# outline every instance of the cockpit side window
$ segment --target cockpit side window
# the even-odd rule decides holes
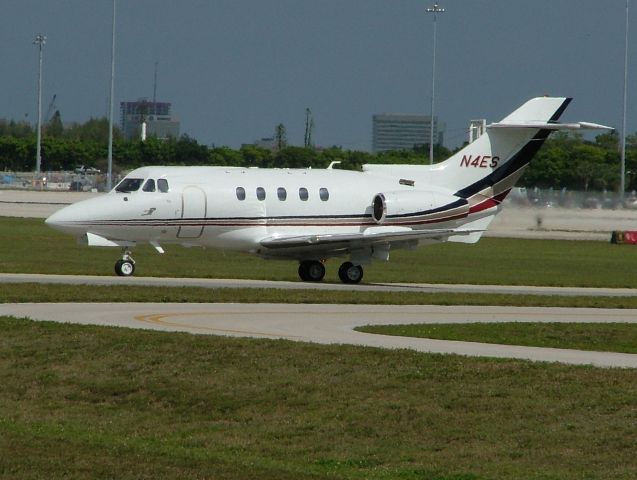
[[[157,180],[157,184],[158,190],[162,193],[166,193],[169,191],[169,187],[167,179],[161,178]]]
[[[153,179],[148,179],[144,185],[142,190],[145,192],[155,192],[156,189],[155,184],[155,180]]]
[[[139,190],[139,189],[143,182],[143,179],[137,178],[125,178],[116,186],[115,191],[122,193],[130,193]]]

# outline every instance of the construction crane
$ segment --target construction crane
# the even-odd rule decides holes
[[[306,108],[305,129],[304,145],[306,149],[307,148],[312,146],[312,132],[314,127],[314,123],[311,112],[310,108]]]
[[[55,103],[57,95],[58,94],[54,94],[48,107],[47,112],[44,118],[44,123],[48,123],[52,118],[55,108]]]

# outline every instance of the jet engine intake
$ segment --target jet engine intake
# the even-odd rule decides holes
[[[456,214],[467,214],[469,209],[467,201],[452,194],[446,192],[424,191],[413,191],[397,191],[377,194],[373,197],[372,206],[372,217],[377,224],[385,224],[389,219],[397,220],[401,217],[432,215],[443,214],[448,211],[452,211]]]

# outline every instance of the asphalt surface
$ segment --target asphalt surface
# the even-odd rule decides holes
[[[367,283],[356,285],[349,285],[338,283],[325,283],[255,280],[229,279],[173,278],[64,275],[24,274],[10,274],[2,273],[0,277],[0,283],[29,283],[108,286],[115,285],[168,287],[236,288],[265,288],[291,290],[305,289],[320,290],[358,291],[408,292],[431,293],[474,293],[497,294],[528,295],[584,296],[629,297],[637,295],[637,289],[617,288],[548,287],[528,286],[448,284]]]
[[[424,352],[486,357],[510,358],[604,367],[618,367],[637,368],[637,355],[629,354],[515,346],[386,336],[362,333],[352,330],[357,326],[372,324],[496,322],[514,321],[523,322],[623,322],[637,323],[637,310],[543,308],[447,306],[403,306],[260,304],[174,304],[154,303],[84,304],[80,303],[54,304],[0,304],[0,314],[59,322],[139,328],[165,331],[261,338],[282,339],[323,344],[344,344],[395,349],[411,349]]]

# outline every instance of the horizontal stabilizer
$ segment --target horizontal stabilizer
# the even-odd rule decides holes
[[[503,122],[488,124],[487,129],[538,129],[555,131],[560,130],[576,130],[581,129],[604,130],[614,130],[613,127],[587,122],[565,123],[543,122],[521,122],[515,123]]]

